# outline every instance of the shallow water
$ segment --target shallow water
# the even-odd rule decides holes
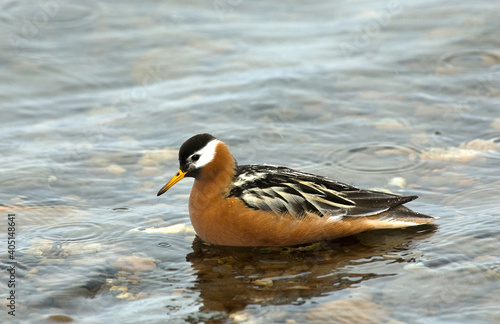
[[[433,323],[500,323],[500,203],[497,196],[500,189],[500,38],[500,3],[496,1],[455,2],[423,1],[279,2],[220,1],[146,2],[131,4],[115,1],[50,0],[37,2],[5,1],[0,6],[1,117],[0,238],[5,243],[8,235],[7,214],[15,213],[16,317],[9,316],[7,307],[1,307],[0,322],[153,323],[350,323],[354,322]],[[392,231],[378,231],[297,248],[237,249],[206,245],[194,238],[186,205],[192,181],[184,180],[158,199],[155,194],[177,170],[177,149],[185,139],[199,132],[210,132],[226,142],[239,162],[284,165],[334,178],[358,186],[420,196],[408,207],[440,218],[432,225]],[[10,297],[7,243],[1,245],[0,299]]]

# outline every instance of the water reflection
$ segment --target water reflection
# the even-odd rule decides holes
[[[244,309],[250,304],[267,305],[300,304],[316,296],[324,295],[336,290],[340,290],[358,285],[365,280],[394,275],[383,268],[379,268],[380,262],[384,265],[396,262],[401,263],[415,262],[419,255],[415,242],[428,238],[437,230],[437,225],[427,225],[419,227],[400,230],[381,230],[333,241],[325,241],[293,248],[237,248],[208,245],[197,239],[192,243],[193,252],[187,255],[186,259],[191,263],[197,277],[194,289],[199,290],[203,305],[200,309],[205,312],[216,312],[233,313]]]

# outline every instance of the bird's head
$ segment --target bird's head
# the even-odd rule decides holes
[[[170,188],[184,177],[190,177],[199,178],[203,167],[205,166],[213,160],[216,152],[216,148],[220,141],[213,136],[207,133],[195,135],[193,136],[183,143],[179,150],[179,169],[175,176],[164,186],[160,190],[156,196],[160,196]]]

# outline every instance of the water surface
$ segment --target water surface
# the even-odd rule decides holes
[[[381,323],[500,323],[500,204],[497,197],[500,190],[500,41],[498,37],[500,4],[496,1],[412,1],[288,2],[212,1],[165,2],[143,1],[137,3],[55,0],[46,2],[4,1],[0,7],[1,136],[0,191],[0,237],[7,242],[7,214],[16,214],[16,317],[9,316],[5,306],[0,311],[1,322],[152,323]],[[198,240],[189,224],[187,203],[192,180],[184,180],[158,199],[155,194],[177,170],[177,150],[184,140],[199,132],[209,132],[226,142],[239,162],[276,164],[320,174],[361,187],[419,196],[409,207],[440,218],[432,225],[399,230],[365,233],[344,239],[282,249],[236,249],[206,245]],[[8,298],[8,250],[3,243],[0,298]]]

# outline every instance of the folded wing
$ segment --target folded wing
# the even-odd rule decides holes
[[[416,196],[401,196],[368,190],[363,190],[356,187],[323,177],[282,167],[263,165],[238,165],[233,186],[229,194],[230,197],[236,197],[240,199],[250,208],[281,213],[289,213],[299,218],[309,213],[315,213],[320,216],[361,217],[375,215],[401,205],[417,198]]]

